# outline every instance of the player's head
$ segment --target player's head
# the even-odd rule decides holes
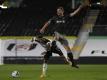
[[[59,16],[63,16],[64,14],[64,8],[62,7],[58,7],[57,10],[57,15]]]

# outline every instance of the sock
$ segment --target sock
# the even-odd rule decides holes
[[[46,75],[47,68],[47,64],[45,62],[43,65],[43,69],[42,74],[45,75]]]
[[[72,63],[68,58],[67,61],[71,67]]]
[[[73,56],[72,53],[67,53],[68,59],[68,61],[70,65],[74,64]]]

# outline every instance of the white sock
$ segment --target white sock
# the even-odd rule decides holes
[[[46,75],[47,68],[47,64],[45,62],[43,65],[43,72],[42,70],[43,73],[41,74]]]
[[[67,63],[68,61],[69,65],[72,65],[72,63],[69,59],[68,57],[67,59]]]

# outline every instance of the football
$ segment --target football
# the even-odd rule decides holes
[[[20,77],[20,73],[16,70],[12,72],[11,75],[14,79],[15,78]]]

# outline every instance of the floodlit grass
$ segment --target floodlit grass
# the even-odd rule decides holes
[[[46,80],[107,80],[107,65],[80,65],[80,68],[78,69],[73,68],[67,65],[48,65],[48,69],[47,76],[45,79]],[[0,65],[0,80],[40,80],[40,77],[42,65],[38,65],[34,64],[36,65]],[[15,70],[18,70],[19,71],[21,76],[19,77],[21,78],[16,78],[16,79],[11,77],[11,72]]]

